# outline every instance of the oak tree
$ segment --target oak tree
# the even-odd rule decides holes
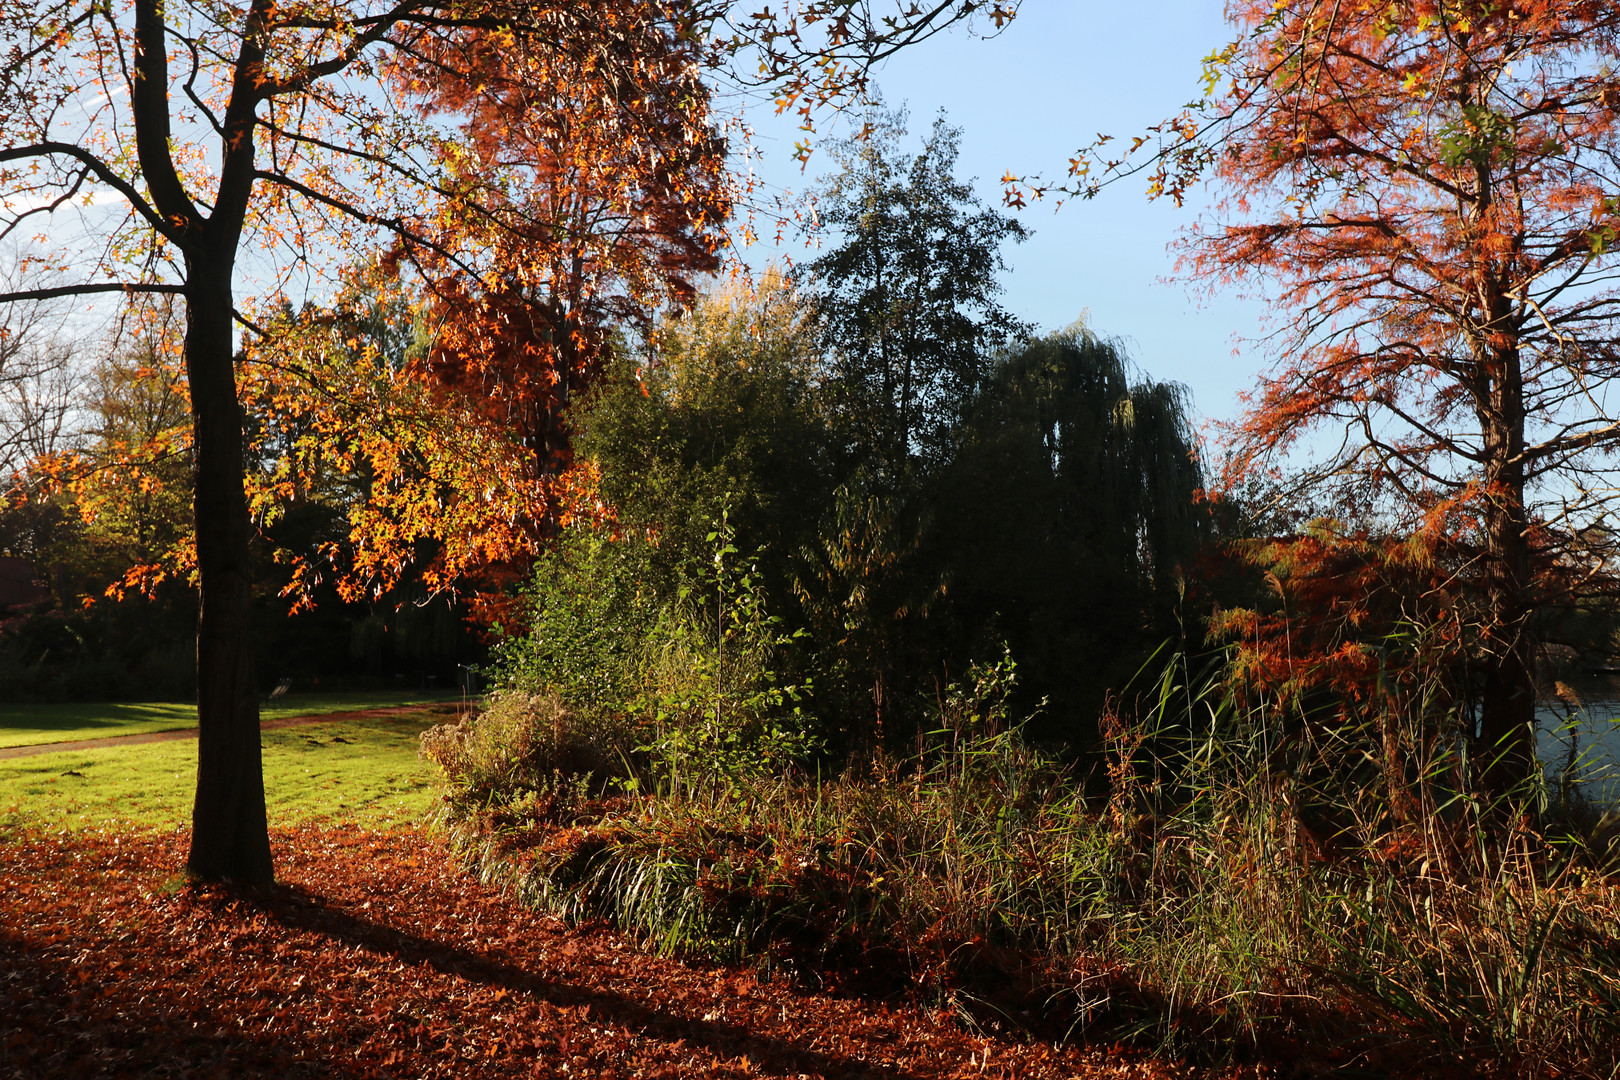
[[[322,595],[350,604],[387,605],[418,589],[444,600],[460,599],[474,624],[488,628],[512,613],[501,579],[519,571],[539,548],[542,522],[564,519],[590,495],[588,469],[539,474],[526,433],[502,404],[522,391],[447,384],[429,368],[435,338],[431,325],[445,310],[384,264],[352,269],[332,299],[255,320],[265,335],[248,343],[239,391],[249,423],[249,502],[260,530],[285,573],[281,594],[294,612],[311,608]],[[459,315],[476,326],[487,309],[477,304]],[[291,525],[293,519],[324,524],[312,530]]]
[[[726,140],[714,124],[709,88],[702,79],[703,43],[648,9],[628,9],[619,18],[616,47],[636,56],[650,73],[637,88],[626,87],[617,68],[594,56],[512,51],[509,33],[478,34],[456,43],[463,60],[447,64],[444,49],[426,50],[400,66],[400,78],[433,114],[459,118],[457,178],[471,198],[433,227],[434,249],[406,247],[428,280],[432,344],[427,366],[442,384],[480,400],[491,418],[519,433],[538,479],[560,474],[569,461],[566,408],[597,372],[614,329],[647,325],[662,305],[686,306],[696,295],[695,278],[716,270],[733,195]]]
[[[5,293],[12,302],[68,293],[168,293],[185,298],[185,363],[193,420],[195,530],[200,603],[198,638],[199,766],[189,868],[201,877],[267,880],[272,877],[257,728],[257,689],[249,645],[249,513],[243,487],[242,419],[235,383],[233,315],[245,240],[261,272],[296,270],[327,249],[373,245],[381,231],[431,250],[427,224],[440,208],[462,204],[448,132],[418,115],[395,88],[384,85],[404,57],[441,55],[447,65],[463,62],[456,45],[473,32],[510,33],[512,56],[553,51],[591,57],[616,73],[627,96],[661,75],[618,31],[617,14],[644,8],[702,46],[709,65],[778,92],[783,107],[803,107],[860,89],[871,62],[981,10],[999,24],[1014,5],[952,0],[880,10],[854,0],[820,0],[735,14],[725,0],[652,0],[583,5],[560,0],[518,3],[501,0],[339,0],[203,2],[140,0],[119,7],[94,0],[7,1],[0,13],[0,186],[6,233],[95,199],[113,204],[86,219],[102,243],[75,264],[70,285]]]

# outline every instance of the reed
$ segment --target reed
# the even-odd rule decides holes
[[[824,985],[949,1003],[972,1022],[1077,1038],[1139,1040],[1184,1054],[1263,1055],[1286,1047],[1332,1069],[1346,1064],[1407,1074],[1444,1067],[1479,1073],[1616,1077],[1620,1028],[1620,885],[1598,849],[1525,802],[1508,809],[1446,785],[1458,771],[1438,752],[1412,798],[1435,801],[1420,816],[1395,812],[1376,774],[1348,755],[1371,734],[1323,727],[1306,744],[1275,710],[1240,703],[1217,676],[1198,678],[1176,657],[1128,716],[1116,708],[1104,720],[1112,791],[1106,804],[1087,799],[1068,768],[1028,742],[983,693],[948,698],[940,727],[909,760],[881,759],[832,777],[781,776],[710,788],[646,786],[608,799],[555,773],[520,800],[447,803],[447,822],[474,868],[529,902],[573,918],[607,917],[662,951],[750,961]]]

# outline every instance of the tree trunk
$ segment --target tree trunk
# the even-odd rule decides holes
[[[1489,406],[1482,418],[1485,435],[1487,582],[1491,627],[1476,753],[1482,790],[1493,796],[1504,796],[1535,775],[1534,730],[1535,721],[1534,646],[1530,633],[1532,564],[1525,499],[1524,443],[1525,417],[1521,360],[1517,348],[1493,349],[1487,369],[1490,377]],[[1505,312],[1493,320],[1498,326],[1506,322]],[[1498,310],[1506,307],[1499,297]]]
[[[1480,762],[1480,786],[1485,793],[1495,796],[1506,795],[1533,776],[1536,760],[1534,750],[1535,690],[1529,644],[1520,629],[1515,640],[1502,643],[1503,655],[1494,656],[1485,673],[1481,717],[1475,758]]]
[[[194,507],[200,602],[197,648],[199,738],[197,782],[188,870],[203,879],[263,883],[273,881],[262,771],[257,689],[252,653],[249,547],[250,522],[244,488],[243,424],[234,378],[231,278],[233,259],[211,260],[189,259],[185,353],[193,415],[196,470]]]

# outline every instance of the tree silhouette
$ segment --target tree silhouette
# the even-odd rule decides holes
[[[857,452],[890,470],[900,470],[914,457],[937,461],[947,452],[950,436],[986,376],[993,353],[1029,330],[999,305],[1002,243],[1028,235],[1014,219],[979,204],[970,183],[954,176],[961,133],[939,116],[917,155],[902,154],[906,115],[878,108],[869,113],[864,131],[832,148],[840,170],[826,182],[817,203],[821,226],[836,231],[838,243],[808,266],[846,414],[862,445]]]

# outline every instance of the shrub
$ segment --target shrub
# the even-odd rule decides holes
[[[684,573],[674,596],[660,603],[643,591],[638,577],[646,565],[646,541],[630,537],[611,538],[588,527],[570,528],[541,565],[529,590],[530,630],[503,643],[497,681],[507,688],[492,713],[548,698],[568,713],[590,718],[592,745],[607,731],[620,778],[634,756],[642,780],[673,786],[723,784],[778,772],[817,752],[814,720],[802,710],[809,680],[789,681],[780,672],[798,635],[786,633],[767,608],[758,555],[741,561],[727,512],[706,537],[712,555],[701,571]],[[476,772],[451,773],[475,778],[458,786],[484,791],[483,776],[533,776],[526,737],[513,734],[528,723],[491,716],[478,722],[489,730],[488,760]],[[462,753],[448,742],[434,754],[457,763]],[[511,780],[500,780],[491,791],[512,789]],[[503,753],[517,756],[503,764],[497,759]]]
[[[636,694],[643,642],[658,607],[641,585],[647,562],[647,544],[632,536],[612,538],[585,524],[564,529],[555,546],[539,561],[525,594],[528,629],[524,634],[507,638],[497,649],[498,683],[533,694],[555,694],[571,707],[583,709],[622,708]]]
[[[451,802],[474,806],[507,803],[523,795],[542,791],[564,779],[598,787],[625,776],[636,738],[631,725],[611,714],[572,709],[557,694],[537,694],[511,688],[493,693],[484,710],[455,724],[437,725],[421,735],[421,755],[441,767],[449,783]]]
[[[1005,700],[1014,680],[1011,661],[971,671],[971,681],[940,696],[940,726],[911,761],[882,760],[832,781],[757,774],[729,785],[686,785],[601,806],[558,829],[556,801],[548,797],[511,807],[497,819],[464,816],[458,833],[490,878],[509,882],[524,897],[568,916],[606,916],[669,951],[698,951],[732,959],[755,954],[813,979],[834,979],[888,992],[924,987],[947,995],[1010,997],[1025,1007],[1061,990],[1070,995],[1057,1010],[1072,1019],[1075,986],[1096,990],[1095,971],[1076,980],[1072,961],[1106,917],[1121,869],[1121,845],[1087,808],[1061,766],[1024,741],[1021,725],[1006,725]],[[1123,1007],[1133,993],[1119,985],[1109,1007]],[[1103,1007],[1094,992],[1080,1011]]]
[[[1012,666],[985,667],[939,696],[939,725],[909,761],[878,760],[827,782],[788,777],[639,793],[608,802],[545,797],[454,821],[459,842],[486,880],[510,885],[520,897],[570,917],[608,917],[662,949],[760,960],[813,980],[952,1003],[967,1014],[1103,1039],[1130,1037],[1197,1055],[1265,1044],[1294,1059],[1307,1051],[1321,1070],[1346,1065],[1397,1072],[1612,1077],[1612,1050],[1620,1037],[1620,887],[1590,853],[1547,843],[1524,822],[1509,836],[1489,828],[1490,808],[1461,799],[1430,814],[1428,835],[1377,805],[1389,795],[1378,774],[1336,792],[1311,780],[1316,771],[1266,708],[1241,708],[1216,677],[1200,687],[1176,659],[1139,716],[1115,713],[1106,727],[1115,791],[1108,808],[1089,806],[1067,770],[1029,744],[1005,711]],[[1358,743],[1356,733],[1319,727],[1315,754]]]
[[[713,549],[711,564],[695,583],[683,586],[676,601],[665,608],[645,641],[641,694],[633,706],[649,720],[656,733],[648,747],[658,768],[658,779],[673,788],[730,785],[781,772],[815,753],[821,744],[800,704],[809,686],[784,683],[775,668],[799,635],[782,632],[779,619],[767,611],[757,558],[740,565],[728,514],[724,511],[707,539]]]

